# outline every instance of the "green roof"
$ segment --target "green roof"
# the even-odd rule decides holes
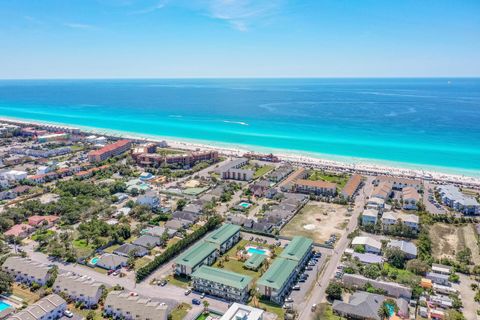
[[[296,261],[300,261],[311,248],[313,241],[312,239],[300,236],[295,236],[292,240],[280,255],[280,257]]]
[[[252,282],[252,278],[248,276],[218,268],[211,267],[207,266],[202,266],[195,271],[191,276],[193,278],[198,278],[222,284],[223,285],[243,290]]]
[[[240,226],[231,224],[224,224],[218,229],[210,233],[204,240],[213,243],[217,245],[221,245],[229,239],[236,233],[241,229]]]
[[[245,260],[244,266],[247,268],[255,270],[259,268],[260,266],[264,261],[266,257],[265,255],[261,254],[252,254],[252,255],[246,262]]]
[[[197,265],[216,250],[216,246],[214,244],[202,241],[202,242],[196,244],[191,247],[179,256],[175,261],[178,264],[184,265],[188,266],[192,268]]]
[[[297,262],[288,259],[280,258],[276,258],[268,269],[263,275],[257,282],[257,285],[261,285],[273,288],[277,290],[281,289],[294,271],[297,266]]]

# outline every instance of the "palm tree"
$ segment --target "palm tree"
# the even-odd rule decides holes
[[[209,306],[209,302],[207,300],[203,300],[203,303],[202,301],[204,308],[204,312],[207,312],[207,310]]]

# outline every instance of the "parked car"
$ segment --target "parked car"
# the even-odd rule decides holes
[[[196,305],[200,305],[201,304],[200,300],[196,299],[192,299],[192,304]]]
[[[294,301],[294,299],[290,297],[287,297],[285,300],[285,302],[288,302],[293,303]]]
[[[205,298],[205,293],[201,293],[200,298],[203,299]]]
[[[292,287],[292,290],[300,290],[300,286],[298,285],[296,285]]]
[[[67,310],[64,311],[64,315],[69,318],[72,318],[74,315],[71,311],[67,309]]]
[[[192,290],[188,289],[183,293],[187,296],[192,292],[190,291]]]

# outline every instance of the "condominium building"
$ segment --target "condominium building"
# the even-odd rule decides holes
[[[159,167],[163,165],[179,165],[183,167],[191,167],[196,164],[203,161],[216,161],[218,158],[218,151],[201,151],[199,152],[195,152],[184,154],[163,155],[156,153],[142,153],[133,155],[139,165],[146,166],[150,166]]]
[[[406,214],[398,212],[388,211],[389,212],[384,212],[382,218],[381,218],[384,229],[386,229],[393,225],[394,225],[398,223],[402,223],[405,225],[409,227],[413,230],[418,230],[419,228],[419,218],[417,215],[411,214]]]
[[[362,225],[369,225],[373,224],[374,225],[376,224],[378,220],[378,216],[379,212],[377,209],[367,209],[363,211],[362,216]]]
[[[90,308],[97,305],[105,287],[103,283],[98,282],[91,278],[86,276],[80,276],[69,272],[64,274],[58,274],[53,286],[53,291],[58,294],[63,293],[73,301],[84,304],[85,307]]]
[[[344,198],[349,200],[354,198],[355,195],[362,185],[363,176],[357,174],[353,174],[349,179],[345,185],[341,192],[341,194]]]
[[[241,169],[248,164],[249,160],[246,158],[240,158],[231,161],[217,169],[223,179],[228,179],[244,181],[248,181],[252,180],[254,174],[254,170],[246,169]]]
[[[50,272],[51,268],[44,264],[33,261],[29,259],[16,256],[11,256],[6,259],[2,266],[2,270],[6,272],[12,276],[16,282],[23,283],[29,285],[36,283],[42,286],[50,279],[51,274]]]
[[[112,291],[107,296],[104,305],[104,314],[114,319],[131,320],[167,320],[168,314],[168,306],[163,302],[140,296],[124,291]]]
[[[312,181],[314,180],[301,179],[297,179],[294,184],[293,191],[306,194],[310,194],[326,196],[335,196],[337,192],[337,184],[329,182],[320,180]]]
[[[459,212],[469,215],[475,215],[480,214],[480,205],[476,199],[461,192],[459,188],[453,185],[444,185],[437,188],[440,195],[443,204],[448,206]]]
[[[116,142],[108,145],[100,149],[89,152],[88,156],[89,162],[100,162],[112,157],[119,155],[129,150],[132,144],[130,140],[120,140]]]
[[[209,234],[205,239],[205,241],[214,244],[217,248],[220,254],[222,254],[227,251],[235,245],[240,239],[240,233],[241,227],[237,225],[229,224],[224,224],[219,228]]]
[[[217,247],[215,244],[208,242],[203,242],[203,241],[194,245],[181,254],[175,261],[175,270],[176,274],[181,275],[185,275],[189,276],[200,267],[204,265],[208,266],[213,264],[218,256]]]
[[[247,300],[249,296],[249,292],[251,288],[253,278],[242,274],[236,273],[222,269],[205,266],[202,266],[192,273],[191,278],[192,278],[193,288],[198,291],[232,301],[243,302]]]
[[[403,188],[402,193],[403,209],[410,210],[415,210],[417,209],[417,205],[421,198],[421,197],[417,190],[413,187],[407,187]]]
[[[279,257],[276,258],[268,269],[256,283],[258,291],[263,297],[281,305],[288,295],[298,273],[296,261]]]
[[[8,318],[10,320],[54,320],[58,319],[62,317],[67,307],[67,302],[57,294],[51,294],[42,298],[33,304],[13,315]]]
[[[298,268],[303,267],[308,261],[312,254],[312,250],[313,240],[302,236],[294,236],[286,248],[282,252],[280,255],[281,258],[292,260],[296,262]]]
[[[373,182],[374,186],[385,182],[391,184],[393,189],[396,190],[403,190],[403,188],[408,187],[413,187],[419,191],[422,187],[422,181],[420,180],[414,179],[404,178],[393,176],[377,176]]]

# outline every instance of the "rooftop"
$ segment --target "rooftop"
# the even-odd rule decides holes
[[[231,224],[225,224],[221,226],[221,227],[214,231],[209,234],[205,239],[205,241],[213,243],[219,245],[223,244],[225,242],[238,232],[241,230],[240,226]]]
[[[299,179],[295,181],[295,184],[303,186],[318,188],[323,188],[334,189],[338,186],[334,183],[321,180],[311,180],[303,179]]]
[[[312,239],[300,236],[295,236],[285,249],[283,251],[280,256],[281,257],[287,259],[298,261],[302,260],[306,253],[311,250],[311,247],[313,243]]]
[[[202,241],[194,245],[181,254],[175,261],[175,263],[191,267],[195,267],[197,265],[207,257],[211,254],[216,251],[217,247],[212,243]]]
[[[275,259],[269,268],[257,282],[257,285],[261,285],[273,288],[277,290],[281,289],[287,281],[294,270],[297,266],[297,262],[280,257]]]
[[[249,259],[245,261],[244,266],[251,269],[258,269],[262,263],[263,263],[266,258],[266,256],[262,254],[252,254],[252,255]]]
[[[226,286],[232,287],[243,290],[249,286],[252,281],[252,277],[237,273],[236,273],[222,269],[206,266],[202,266],[195,271],[191,276],[194,278],[198,278],[222,284]]]

